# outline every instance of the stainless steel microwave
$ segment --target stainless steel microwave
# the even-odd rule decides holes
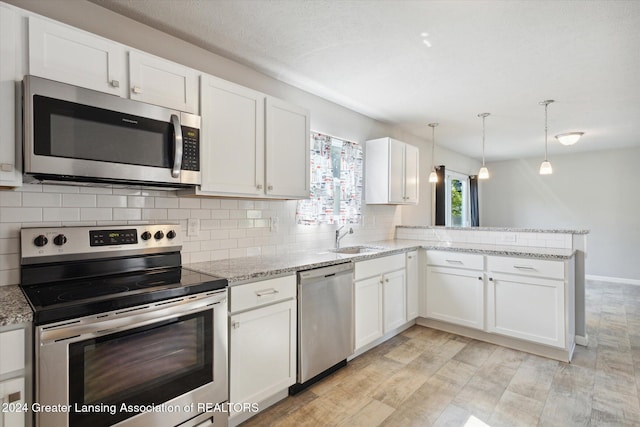
[[[200,116],[194,115],[33,76],[25,76],[23,83],[23,165],[26,182],[66,181],[88,183],[135,184],[174,188],[190,187],[201,184],[200,161]]]

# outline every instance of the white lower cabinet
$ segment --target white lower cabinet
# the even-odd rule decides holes
[[[417,318],[419,314],[419,267],[419,258],[418,251],[406,252],[406,280],[407,300],[406,304],[407,308],[407,321]]]
[[[405,254],[398,254],[355,263],[355,346],[357,350],[381,337],[386,333],[402,325],[407,322],[406,309],[406,281]]]
[[[23,427],[31,424],[27,422],[27,415],[32,413],[26,410],[25,406],[28,405],[25,393],[26,380],[29,376],[25,370],[26,364],[26,329],[23,327],[9,329],[13,327],[2,327],[0,330],[0,378],[5,378],[0,383],[0,404],[3,405],[0,409],[0,427]]]
[[[296,275],[283,277],[230,287],[230,313],[229,331],[230,403],[258,403],[286,389],[295,382],[296,376],[297,315],[296,294]],[[231,412],[231,417],[243,414]]]
[[[484,285],[482,268],[483,264],[483,255],[448,253],[433,251],[428,251],[427,258],[426,309],[426,317],[477,329],[484,329]]]
[[[573,339],[572,322],[568,322],[568,313],[573,311],[569,299],[571,294],[569,283],[564,280],[565,262],[561,261],[531,260],[501,257],[487,257],[488,266],[487,309],[487,330],[494,333],[561,348],[567,347],[567,334]],[[496,270],[508,271],[506,267],[522,274],[497,273]]]

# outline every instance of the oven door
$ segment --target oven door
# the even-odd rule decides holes
[[[32,76],[26,76],[24,80],[24,159],[25,173],[38,179],[61,179],[102,182],[142,182],[179,185],[200,185],[199,144],[200,117],[193,115]]]
[[[167,426],[186,425],[191,420],[213,419],[217,424],[226,418],[224,405],[210,406],[227,401],[227,322],[226,291],[210,293],[131,308],[51,325],[37,327],[36,403],[61,409],[57,412],[49,410],[36,411],[36,425],[44,427],[81,426]]]

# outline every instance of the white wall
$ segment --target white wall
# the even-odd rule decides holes
[[[480,226],[503,226],[549,228],[584,228],[592,230],[587,238],[586,274],[635,280],[640,280],[640,192],[637,188],[640,148],[559,155],[550,158],[553,168],[553,174],[549,176],[539,176],[538,171],[541,159],[531,159],[499,162],[488,164],[491,175],[491,180],[481,182]]]

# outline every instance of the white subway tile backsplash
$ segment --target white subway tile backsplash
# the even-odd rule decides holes
[[[20,248],[19,243],[19,238],[0,238],[0,254],[5,254],[18,253]]]
[[[183,198],[179,198],[179,207],[183,209],[199,209],[201,208],[201,204],[200,199],[196,198],[192,198],[184,197]]]
[[[179,199],[177,198],[163,197],[155,197],[155,207],[158,208],[178,208],[179,206]]]
[[[97,207],[118,208],[127,208],[127,196],[119,195],[113,195],[97,195]]]
[[[220,200],[220,208],[223,209],[227,209],[229,210],[234,209],[238,209],[238,202],[237,200],[223,199],[224,200]]]
[[[220,209],[220,201],[219,199],[205,198],[200,201],[201,206],[199,206],[203,209]]]
[[[24,193],[22,199],[22,207],[60,207],[62,198],[61,194],[55,193]]]
[[[42,208],[28,207],[0,207],[0,219],[4,222],[10,222],[14,223],[21,222],[39,222],[43,221],[42,214]]]
[[[120,221],[142,220],[142,210],[137,208],[113,208],[113,220]]]
[[[80,208],[80,217],[81,221],[89,221],[112,220],[112,209],[104,208]]]
[[[82,194],[87,194],[106,195],[113,194],[113,189],[110,185],[105,187],[80,187],[80,191],[78,191]]]
[[[43,208],[43,221],[80,221],[80,208]]]
[[[22,207],[23,194],[22,192],[10,191],[0,191],[0,207]]]
[[[62,194],[62,206],[65,207],[97,207],[97,196],[90,194]]]
[[[176,219],[180,218],[169,218],[168,213],[169,209],[142,209],[142,219],[147,220],[159,220]]]
[[[79,193],[80,187],[75,186],[71,185],[60,185],[42,184],[42,192],[53,193]]]
[[[154,203],[154,197],[136,196],[127,196],[127,207],[134,208],[154,208],[155,204]]]
[[[191,218],[206,219],[210,219],[211,217],[211,211],[206,209],[191,209],[190,212],[190,216]]]

